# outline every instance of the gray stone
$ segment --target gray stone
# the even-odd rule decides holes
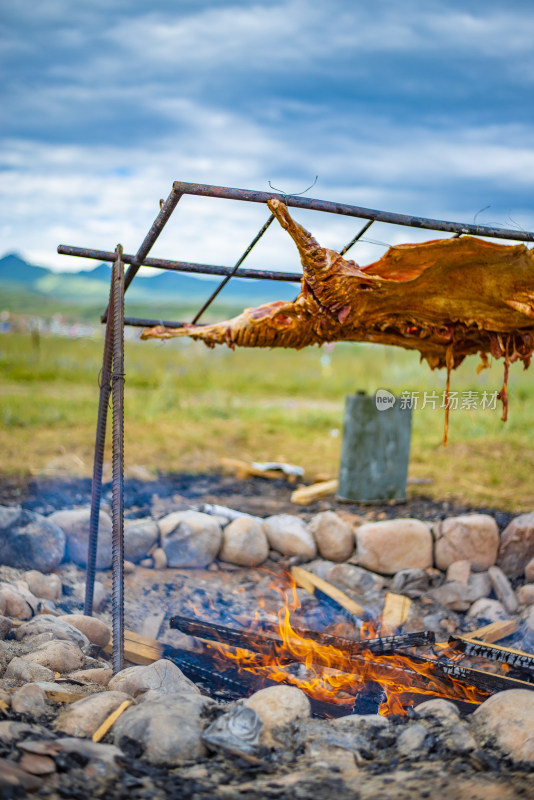
[[[25,739],[29,736],[39,735],[44,736],[49,735],[48,731],[40,725],[16,721],[0,720],[0,741],[6,744],[11,744],[21,739]]]
[[[46,713],[46,695],[42,688],[36,683],[28,683],[23,686],[14,692],[11,701],[11,707],[14,712],[28,714],[34,716],[41,716]]]
[[[518,608],[518,603],[510,582],[499,566],[493,566],[488,569],[488,574],[494,591],[496,596],[500,600],[508,614],[514,614]]]
[[[84,772],[89,781],[93,781],[95,778],[108,779],[114,778],[120,774],[123,754],[120,749],[112,745],[92,742],[90,740],[72,737],[63,737],[55,740],[48,745],[57,748],[58,752],[76,753],[89,761],[88,765],[84,768]]]
[[[56,672],[65,673],[81,668],[84,664],[85,658],[79,647],[70,641],[58,640],[53,640],[39,646],[29,653],[24,657],[26,661],[33,662]]]
[[[124,701],[132,699],[128,694],[118,691],[106,691],[97,693],[67,705],[59,715],[56,721],[56,729],[71,736],[91,737],[112,712],[116,710]]]
[[[1,506],[0,511],[0,564],[26,569],[36,569],[42,572],[48,572],[57,567],[62,560],[65,552],[65,537],[60,528],[48,519],[39,514],[26,510]]]
[[[377,594],[384,587],[384,577],[361,567],[350,564],[343,563],[334,565],[329,571],[326,579],[343,590],[348,589],[363,598]]]
[[[440,570],[445,570],[454,562],[460,560],[468,560],[473,571],[482,571],[486,570],[495,563],[499,544],[499,532],[496,522],[491,516],[483,514],[471,514],[449,518],[434,525],[433,530],[436,539],[435,548],[435,564]]]
[[[53,681],[54,677],[54,672],[50,669],[37,663],[28,660],[22,657],[14,657],[9,663],[4,674],[4,678],[27,683],[41,681]]]
[[[397,749],[402,756],[415,760],[419,758],[428,749],[424,745],[428,732],[424,725],[420,723],[414,723],[405,729],[398,738],[397,743]]]
[[[487,571],[482,571],[484,572],[472,573],[469,578],[468,583],[473,592],[473,601],[483,598],[489,597],[492,590],[491,582]]]
[[[512,578],[523,575],[528,564],[534,557],[534,512],[518,516],[512,520],[502,533],[497,562],[505,574]]]
[[[4,640],[11,630],[12,626],[12,620],[8,617],[0,615],[0,640]]]
[[[182,694],[189,692],[193,694],[200,694],[198,687],[184,675],[180,669],[171,661],[164,659],[160,659],[152,664],[145,666],[135,666],[127,668],[119,672],[109,681],[108,688],[111,690],[124,692],[136,698],[150,690],[162,691],[168,694],[178,692]]]
[[[27,584],[32,594],[36,597],[46,599],[54,603],[62,596],[62,586],[61,581],[58,575],[53,573],[48,575],[45,575],[37,570],[31,570],[24,573],[23,577]]]
[[[183,512],[175,512],[158,521],[163,538],[162,546],[165,552],[169,567],[177,567],[196,568],[205,567],[211,564],[217,556],[222,542],[222,531],[219,523],[210,516],[199,512],[187,511]]]
[[[485,621],[489,623],[509,619],[509,616],[504,607],[500,601],[486,598],[481,598],[473,603],[467,613],[467,617]]]
[[[89,616],[81,614],[71,614],[58,617],[59,620],[64,622],[75,628],[79,631],[93,644],[102,648],[108,644],[111,638],[111,630],[103,621],[93,616]]]
[[[406,518],[372,523],[365,523],[356,529],[357,551],[357,557],[360,565],[372,571],[387,575],[392,575],[404,569],[424,569],[432,566],[432,538],[429,526],[425,523],[415,519]]]
[[[455,581],[451,581],[445,583],[438,587],[431,590],[424,595],[424,600],[430,600],[444,606],[449,609],[459,611],[467,611],[476,598],[471,588],[468,584]]]
[[[47,519],[54,523],[64,531],[67,541],[67,558],[79,566],[87,567],[90,512],[90,508],[56,511]],[[96,563],[96,569],[108,569],[112,562],[112,549],[111,545],[112,533],[112,522],[110,516],[102,510],[99,515],[98,540]]]
[[[124,528],[124,550],[125,558],[134,563],[138,563],[147,556],[148,552],[159,539],[159,528],[156,522],[149,518],[125,521]]]
[[[407,569],[399,570],[394,576],[391,587],[392,592],[405,595],[413,599],[419,598],[426,592],[438,584],[442,579],[441,573],[431,568],[423,569]]]
[[[277,514],[265,519],[263,525],[270,547],[286,556],[298,555],[304,560],[310,560],[316,557],[317,552],[316,543],[305,522],[298,517],[288,514]]]
[[[124,740],[131,740],[143,746],[144,756],[151,763],[171,766],[187,760],[195,760],[203,757],[208,753],[201,739],[202,731],[202,712],[212,702],[200,695],[189,692],[182,694],[173,694],[171,703],[167,696],[127,709],[113,726],[112,731],[115,744],[120,747]]]
[[[454,723],[458,721],[460,717],[458,709],[454,703],[441,698],[431,699],[418,705],[415,709],[415,714],[419,717],[425,719],[436,719],[443,723],[447,722]]]
[[[304,692],[296,687],[287,685],[279,685],[265,688],[256,692],[244,701],[245,706],[255,711],[261,719],[264,726],[261,733],[261,742],[268,747],[276,743],[276,734],[278,729],[290,723],[309,719],[311,712],[310,701]]]
[[[492,742],[511,757],[514,761],[534,763],[534,692],[522,689],[513,689],[504,691],[494,695],[479,706],[475,711],[472,717],[472,726],[476,737],[483,745]]]
[[[253,709],[241,704],[236,704],[233,708],[216,719],[204,732],[202,740],[210,750],[220,750],[232,752],[242,752],[250,754],[254,754],[260,743],[260,739],[263,728],[263,723],[260,717]]]
[[[355,545],[355,540],[352,528],[333,511],[324,511],[314,516],[309,522],[308,529],[314,538],[319,552],[322,558],[336,562],[346,561],[352,555]]]
[[[29,637],[34,637],[39,636],[44,633],[50,633],[54,639],[69,641],[77,645],[80,649],[84,651],[88,649],[90,644],[88,638],[76,627],[68,622],[66,618],[62,619],[49,615],[40,615],[19,626],[16,630],[15,635],[18,641],[22,641]]]
[[[269,546],[262,522],[252,517],[240,517],[229,523],[224,529],[221,550],[219,556],[220,560],[242,566],[255,567],[263,563],[268,558]]]
[[[107,603],[108,598],[108,594],[104,586],[101,582],[97,580],[94,585],[93,610],[98,612],[103,610]]]

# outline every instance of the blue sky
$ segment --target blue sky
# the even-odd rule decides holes
[[[59,242],[108,250],[120,241],[128,252],[136,251],[174,179],[267,190],[269,182],[289,193],[303,191],[318,176],[310,196],[424,216],[534,229],[534,9],[530,0],[460,0],[376,0],[371,4],[352,0],[272,0],[268,3],[249,0],[78,0],[3,0],[1,15],[2,50],[0,184],[1,254],[16,250],[32,262],[58,269],[88,268],[94,263],[56,255]],[[224,201],[184,198],[152,255],[225,264],[233,263],[267,217],[267,209]],[[306,212],[295,214],[326,246],[341,247],[359,227],[359,222]],[[299,263],[285,233],[271,229],[250,265],[289,268]],[[376,224],[366,238],[385,243],[429,238],[433,235]],[[381,255],[384,245],[362,242],[352,254],[362,264]]]

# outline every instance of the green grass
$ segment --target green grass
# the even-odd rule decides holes
[[[345,395],[360,390],[374,393],[378,388],[412,392],[444,392],[445,372],[431,372],[415,353],[369,345],[337,344],[329,361],[324,351],[313,347],[302,351],[209,349],[186,339],[167,343],[126,341],[126,466],[142,465],[152,472],[170,470],[216,470],[223,455],[252,461],[284,458],[305,468],[308,478],[337,476]],[[89,475],[91,471],[103,340],[100,333],[93,339],[72,340],[41,336],[38,348],[26,334],[5,334],[0,337],[0,439],[3,474],[74,471]],[[410,472],[411,477],[432,479],[432,484],[410,488],[411,494],[418,492],[521,511],[531,510],[534,500],[533,386],[531,374],[515,364],[511,369],[509,422],[500,422],[501,410],[459,410],[451,412],[449,446],[443,447],[443,409],[414,411]],[[499,391],[502,380],[502,364],[494,363],[491,369],[476,375],[477,359],[469,359],[453,375],[451,388],[459,392]]]

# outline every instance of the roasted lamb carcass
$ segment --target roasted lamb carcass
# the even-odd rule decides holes
[[[231,347],[281,347],[300,348],[313,344],[338,341],[372,342],[418,350],[432,368],[447,366],[448,372],[460,364],[467,355],[479,353],[485,366],[488,354],[504,358],[506,365],[520,359],[527,368],[534,348],[534,252],[523,245],[506,246],[468,236],[394,246],[377,262],[361,268],[332,250],[320,247],[314,237],[292,219],[285,204],[274,198],[267,205],[297,245],[303,266],[301,292],[294,302],[279,301],[248,309],[234,319],[205,326],[186,325],[177,329],[158,326],[144,331],[141,339],[186,336],[202,340],[209,346],[225,344]],[[501,393],[506,406],[506,386]]]

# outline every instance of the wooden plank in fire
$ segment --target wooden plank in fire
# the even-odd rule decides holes
[[[510,689],[526,689],[534,691],[534,683],[532,683],[503,675],[499,675],[468,667],[453,662],[439,661],[430,662],[435,666],[436,670],[449,677],[460,681],[469,683],[475,687],[491,694]]]
[[[192,636],[273,656],[280,656],[279,650],[285,646],[284,642],[277,632],[261,633],[253,631],[241,631],[221,625],[177,615],[170,618],[170,627]],[[355,641],[328,634],[293,628],[295,638],[294,643],[298,646],[301,653],[307,648],[306,640],[311,640],[323,646],[328,646],[341,651],[349,657],[367,652],[378,654],[391,653],[397,649],[430,645],[435,642],[435,634],[430,631],[416,632]],[[309,652],[313,654],[314,648],[308,643]],[[331,653],[324,657],[331,661]]]
[[[517,632],[519,625],[518,620],[498,620],[494,622],[470,632],[463,634],[463,638],[480,640],[489,643],[497,642]]]
[[[456,636],[449,637],[449,644],[452,644],[455,649],[459,650],[469,656],[475,656],[507,664],[516,668],[530,672],[534,677],[534,654],[530,654],[522,651],[493,644],[489,644],[483,641],[471,638]]]
[[[310,593],[315,595],[319,595],[334,603],[335,607],[344,612],[347,612],[351,618],[361,619],[367,616],[365,609],[336,587],[325,580],[308,571],[298,566],[291,567],[291,574],[296,583]]]

